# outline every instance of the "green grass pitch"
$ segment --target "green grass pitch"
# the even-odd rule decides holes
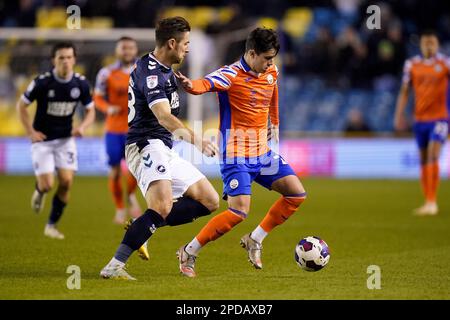
[[[76,177],[70,202],[60,224],[60,230],[67,236],[64,241],[51,240],[42,236],[52,197],[47,198],[45,210],[38,216],[30,210],[30,198],[34,183],[34,177],[20,177],[0,176],[0,299],[326,299],[450,299],[450,181],[442,181],[440,189],[440,215],[433,217],[414,217],[410,211],[422,203],[418,181],[302,179],[309,196],[299,211],[284,224],[273,231],[264,241],[263,270],[254,270],[247,260],[245,251],[239,246],[239,238],[257,225],[278,195],[255,185],[252,207],[249,217],[232,231],[203,249],[197,262],[198,278],[188,279],[179,274],[175,251],[194,236],[209,218],[202,218],[188,225],[161,228],[149,242],[150,261],[144,263],[135,254],[130,259],[129,272],[139,280],[134,282],[104,280],[99,278],[99,271],[110,259],[123,236],[123,228],[112,224],[114,210],[107,190],[105,177]],[[327,267],[315,274],[301,270],[294,262],[294,247],[301,238],[309,235],[321,236],[330,245],[331,259]],[[78,265],[81,270],[81,290],[69,290],[66,285],[68,265]],[[367,268],[372,264],[381,268],[381,289],[369,290],[367,286]],[[220,181],[216,180],[214,185],[218,191],[222,190]],[[221,201],[221,210],[225,208],[225,202]]]

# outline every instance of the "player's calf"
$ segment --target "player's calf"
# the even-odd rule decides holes
[[[45,202],[46,193],[47,193],[51,190],[52,186],[51,181],[45,181],[45,179],[40,179],[43,181],[37,182],[36,182],[34,191],[31,198],[31,205],[32,209],[35,213],[39,213],[42,212]]]

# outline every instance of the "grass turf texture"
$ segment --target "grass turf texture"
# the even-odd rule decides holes
[[[20,177],[0,176],[0,299],[450,299],[450,236],[450,181],[443,181],[440,188],[441,212],[437,217],[414,217],[410,211],[422,203],[418,181],[382,181],[311,179],[302,180],[308,192],[308,198],[299,211],[282,226],[275,229],[265,240],[263,255],[264,270],[254,270],[247,260],[245,251],[239,246],[239,238],[257,225],[278,195],[255,185],[251,212],[249,218],[236,227],[232,231],[203,249],[197,262],[198,278],[188,279],[179,274],[175,251],[194,236],[209,219],[202,218],[188,225],[160,229],[149,242],[150,261],[144,262],[134,254],[129,261],[129,272],[139,280],[132,282],[105,280],[99,278],[99,272],[112,256],[123,235],[123,228],[112,224],[114,210],[107,189],[106,177],[76,177],[70,202],[59,226],[66,237],[64,241],[52,240],[43,236],[44,225],[47,219],[52,195],[47,196],[44,212],[37,216],[30,209],[30,198],[34,184],[34,177]],[[301,270],[294,262],[294,247],[301,238],[310,235],[321,236],[330,245],[331,259],[326,269],[313,273]],[[81,269],[81,290],[69,290],[66,286],[68,265],[78,265]],[[381,269],[381,290],[367,290],[368,265],[378,265]],[[221,181],[215,180],[213,185],[221,193]],[[221,201],[221,210],[225,208],[225,202]]]

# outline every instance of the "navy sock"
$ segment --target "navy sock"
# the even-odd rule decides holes
[[[157,229],[165,224],[164,219],[155,211],[151,209],[147,209],[142,216],[141,216],[132,223],[126,232],[122,242],[122,244],[127,246],[133,250],[139,249],[151,236]]]
[[[189,197],[181,197],[175,202],[173,204],[172,210],[166,218],[166,224],[171,226],[175,226],[184,224],[189,223],[193,221],[199,217],[208,215],[212,212],[198,201],[195,200]]]
[[[58,196],[56,193],[53,198],[51,211],[49,217],[48,224],[56,224],[60,219],[63,213],[63,211],[66,205]]]

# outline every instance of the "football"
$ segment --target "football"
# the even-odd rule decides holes
[[[304,238],[296,245],[295,250],[295,260],[298,265],[304,270],[309,271],[316,271],[320,270],[327,265],[330,259],[330,255],[328,246],[325,241],[315,236],[309,236]]]

